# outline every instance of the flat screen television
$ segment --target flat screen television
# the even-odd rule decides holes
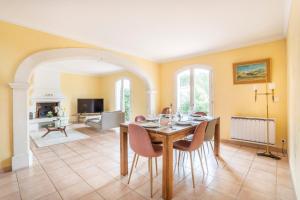
[[[77,112],[80,113],[99,113],[103,112],[103,99],[78,99],[77,102]]]

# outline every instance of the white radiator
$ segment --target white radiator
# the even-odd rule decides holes
[[[243,140],[258,143],[267,143],[267,119],[263,118],[247,117],[241,117],[235,116],[231,118],[231,138],[234,139],[239,140]],[[269,140],[270,144],[275,144],[275,120],[273,119],[269,119]]]

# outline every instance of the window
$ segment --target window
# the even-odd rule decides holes
[[[183,71],[177,74],[176,80],[177,84],[177,92],[176,90],[177,98],[177,110],[183,113],[187,113],[190,111],[198,111],[205,112],[211,115],[212,111],[212,107],[211,102],[212,102],[211,95],[211,71],[207,69],[194,67]]]
[[[123,110],[121,111],[125,112],[125,120],[128,121],[130,120],[131,104],[131,98],[130,85],[130,81],[127,79],[121,79],[116,82],[115,89],[115,100],[116,110]]]

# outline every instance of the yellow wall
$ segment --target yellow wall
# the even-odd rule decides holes
[[[93,76],[79,75],[63,73],[61,75],[61,86],[62,92],[65,97],[63,103],[63,107],[65,107],[67,113],[73,120],[77,120],[76,119],[73,114],[77,113],[77,98],[104,98],[104,111],[115,111],[115,85],[116,81],[122,78],[126,78],[130,80],[131,84],[131,102],[132,108],[131,117],[133,120],[135,116],[141,114],[146,115],[148,111],[147,108],[147,86],[144,80],[143,80],[132,73],[123,71],[124,72],[118,72],[102,76]]]
[[[11,159],[13,151],[12,135],[12,89],[7,85],[13,81],[16,70],[21,61],[32,54],[40,51],[52,49],[74,47],[80,47],[99,48],[91,45],[85,44],[68,39],[41,32],[15,25],[0,21],[0,111],[1,109],[0,120],[0,169],[6,168],[11,166]],[[159,82],[159,70],[158,65],[154,63],[141,58],[136,57],[121,53],[113,52],[114,53],[125,58],[139,66],[141,70],[145,72],[148,76],[153,81],[154,87],[158,88]]]
[[[221,136],[226,139],[230,138],[230,117],[236,115],[265,117],[265,99],[261,97],[259,98],[257,103],[254,102],[254,94],[252,90],[253,84],[233,85],[232,63],[238,62],[255,60],[263,58],[272,58],[272,82],[277,84],[276,95],[280,98],[278,103],[271,104],[270,109],[271,117],[276,118],[277,140],[277,145],[280,146],[280,142],[282,138],[286,138],[286,133],[287,129],[286,124],[287,111],[286,104],[286,55],[285,40],[282,40],[274,42],[258,45],[217,53],[190,58],[162,64],[160,76],[161,76],[161,108],[173,103],[175,106],[175,75],[177,71],[186,66],[196,64],[201,64],[210,66],[213,71],[213,85],[214,107],[214,115],[221,117]],[[258,85],[262,88],[262,83]]]
[[[289,138],[289,153],[290,165],[295,188],[298,198],[300,198],[300,135],[300,106],[299,102],[300,96],[300,0],[293,0],[292,3],[287,39],[287,49],[288,71],[288,116],[289,124],[288,128]]]
[[[71,116],[77,113],[77,99],[80,98],[102,98],[101,93],[100,86],[101,88],[100,78],[95,76],[88,76],[62,73],[61,76],[61,89],[63,94],[65,98],[63,101],[63,106],[64,108],[65,106],[66,112],[69,116]]]

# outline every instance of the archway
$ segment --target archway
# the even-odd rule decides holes
[[[63,49],[57,49],[42,51],[33,54],[24,59],[20,64],[17,70],[14,78],[14,82],[10,84],[10,85],[13,90],[13,147],[12,170],[16,170],[21,168],[28,167],[32,164],[32,154],[30,149],[29,132],[28,121],[29,123],[28,110],[28,90],[30,85],[29,82],[31,76],[37,66],[45,62],[58,61],[68,59],[93,59],[98,60],[119,66],[135,74],[145,80],[147,85],[148,103],[148,111],[150,114],[154,113],[155,103],[155,96],[156,92],[154,89],[154,84],[148,75],[135,63],[121,56],[112,53],[108,51],[86,48],[65,48]]]

